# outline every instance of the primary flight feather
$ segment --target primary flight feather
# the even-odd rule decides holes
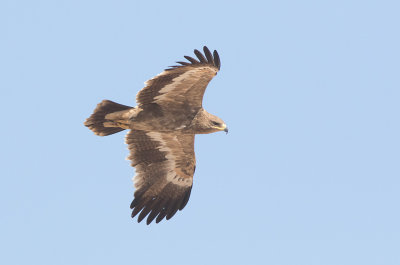
[[[193,50],[198,60],[188,56],[183,56],[190,62],[176,62],[181,65],[172,66],[153,78],[145,82],[145,87],[136,95],[137,107],[132,107],[105,100],[98,104],[92,115],[83,123],[97,135],[105,136],[129,129],[126,139],[130,153],[128,158],[137,172],[133,180],[135,188],[134,198],[130,206],[132,210],[132,217],[138,215],[138,223],[147,217],[147,225],[155,219],[157,223],[165,218],[168,220],[185,207],[190,197],[196,165],[194,149],[194,140],[195,134],[205,134],[220,131],[228,132],[226,124],[219,118],[205,111],[202,106],[203,95],[208,84],[220,69],[220,59],[216,50],[212,53],[204,46],[204,56],[199,50]]]

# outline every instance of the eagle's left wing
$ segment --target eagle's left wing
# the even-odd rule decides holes
[[[208,84],[220,69],[220,59],[216,50],[212,55],[208,48],[204,46],[204,56],[199,50],[194,50],[198,60],[188,56],[184,57],[190,62],[176,62],[182,65],[173,66],[151,79],[145,82],[145,87],[137,94],[136,99],[139,106],[143,106],[149,104],[157,104],[166,111],[176,112],[180,112],[190,109],[197,109],[202,107],[202,101],[205,90]]]
[[[136,189],[134,195],[134,199],[131,204],[132,214],[133,218],[140,212],[137,222],[141,222],[148,214],[147,224],[151,223],[155,218],[157,223],[161,221],[165,216],[168,221],[178,210],[182,210],[186,205],[190,196],[195,168],[194,139],[194,135],[190,134],[166,133],[131,130],[126,137],[126,142],[130,151],[129,159],[136,170],[136,174],[134,178],[134,185]]]

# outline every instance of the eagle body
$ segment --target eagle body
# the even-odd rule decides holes
[[[220,60],[217,52],[212,53],[204,46],[204,56],[199,50],[194,50],[198,60],[188,56],[184,57],[190,62],[177,62],[182,65],[173,66],[146,82],[144,88],[136,95],[137,107],[132,107],[105,100],[98,104],[92,115],[83,123],[96,134],[100,136],[105,136],[125,130],[130,130],[126,136],[126,142],[130,151],[128,158],[137,171],[133,180],[135,188],[134,199],[131,204],[132,218],[139,214],[138,222],[142,221],[147,215],[147,224],[150,224],[155,218],[157,223],[164,219],[170,219],[178,210],[182,210],[189,200],[196,166],[194,148],[194,142],[195,134],[204,134],[227,130],[226,124],[219,118],[205,111],[202,106],[203,95],[208,84],[220,69]]]
[[[165,111],[161,111],[158,106],[152,106],[143,109],[137,107],[108,114],[105,117],[106,121],[103,126],[106,127],[120,127],[126,129],[151,131],[166,132],[172,132],[186,134],[206,134],[220,131],[220,129],[209,125],[206,121],[216,120],[220,120],[219,118],[209,113],[202,108],[195,110],[189,110],[186,112],[177,112],[179,113]]]

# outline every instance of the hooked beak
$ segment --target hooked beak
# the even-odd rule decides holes
[[[213,128],[220,130],[218,131],[222,131],[226,132],[226,135],[228,133],[228,129],[226,124],[221,124],[223,125],[219,127],[215,127]]]

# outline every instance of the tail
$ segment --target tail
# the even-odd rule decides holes
[[[91,130],[97,135],[101,136],[105,136],[113,134],[124,130],[124,128],[116,127],[104,127],[105,123],[110,121],[104,118],[108,114],[115,112],[131,109],[132,107],[116,103],[109,100],[104,100],[98,104],[93,113],[83,124]]]

